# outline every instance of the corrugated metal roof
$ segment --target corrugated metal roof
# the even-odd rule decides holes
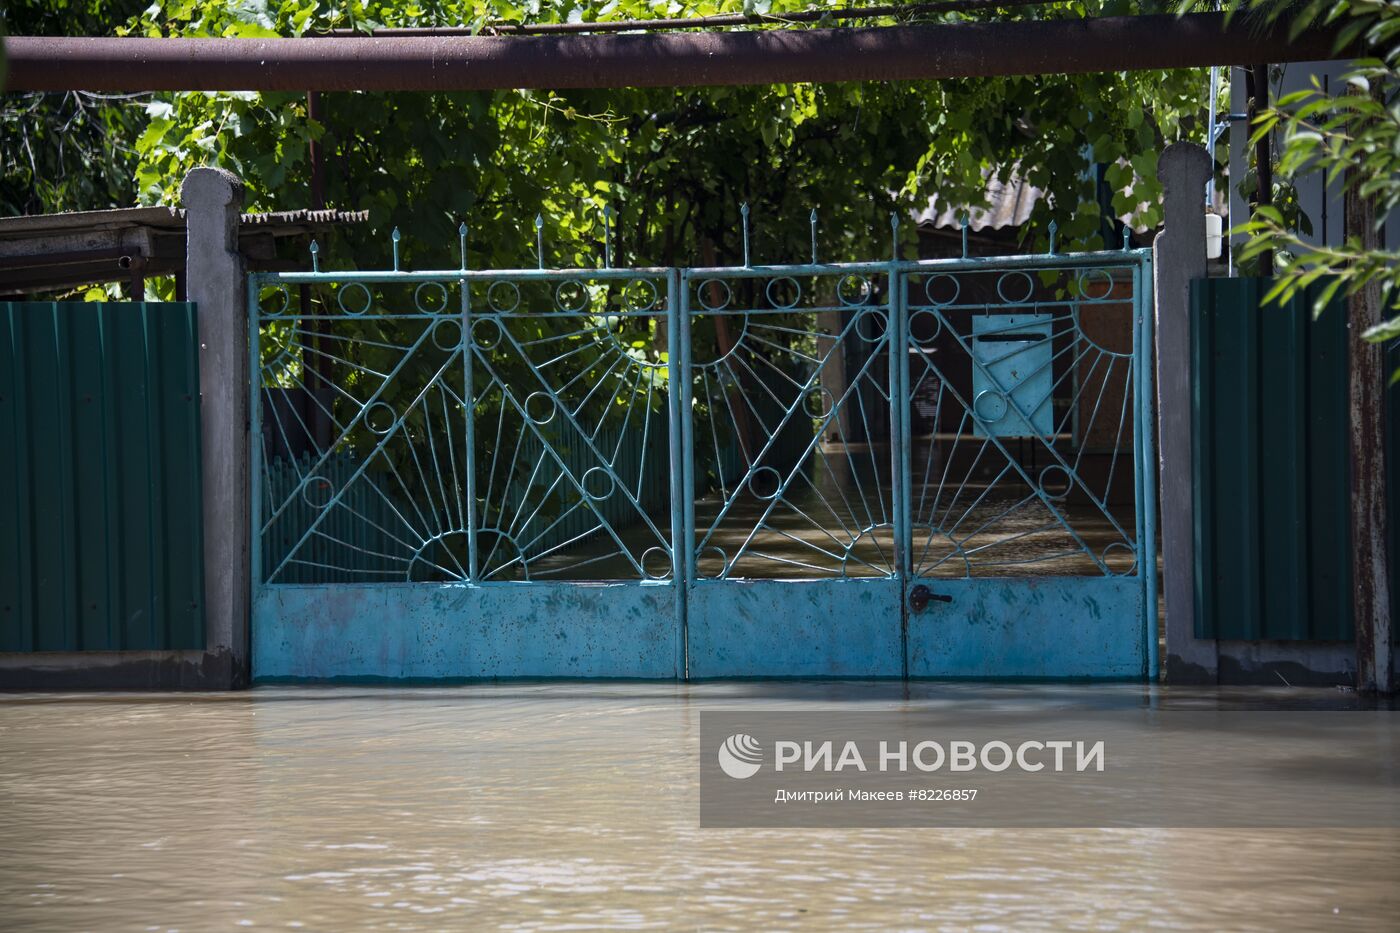
[[[916,218],[919,227],[960,229],[962,215],[968,214],[970,230],[977,231],[988,229],[999,230],[1008,227],[1018,227],[1028,221],[1035,205],[1045,195],[1042,190],[1028,183],[1014,173],[1004,182],[989,173],[983,173],[989,176],[986,189],[986,206],[970,208],[966,205],[945,203],[936,195]]]
[[[184,209],[155,206],[0,218],[0,237],[6,239],[89,230],[109,230],[138,227],[181,231],[185,225]],[[356,211],[299,209],[265,213],[243,213],[240,218],[241,225],[276,228],[351,224],[367,222],[368,211]]]
[[[1046,194],[1043,190],[1025,182],[1013,169],[1009,178],[1005,183],[989,171],[982,173],[988,178],[985,197],[985,205],[971,208],[962,204],[955,205],[942,202],[937,195],[931,198],[928,205],[916,218],[918,225],[926,229],[960,229],[962,215],[969,215],[969,228],[974,231],[995,230],[1020,226],[1028,221],[1036,205]],[[1141,220],[1141,215],[1149,205],[1145,202],[1139,202],[1133,211],[1119,215],[1117,219],[1132,228],[1135,233],[1142,234],[1150,229]],[[1219,186],[1214,207],[1217,213],[1224,214],[1227,198]],[[1134,187],[1138,184],[1135,176]]]

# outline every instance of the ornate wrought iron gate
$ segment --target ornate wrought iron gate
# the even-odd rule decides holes
[[[249,307],[254,379],[254,677],[283,678],[874,676],[1143,677],[1155,668],[1155,548],[1152,480],[1147,253],[1138,251],[984,259],[670,269],[468,270],[464,235],[461,269],[410,273],[393,271],[275,273],[250,276]]]

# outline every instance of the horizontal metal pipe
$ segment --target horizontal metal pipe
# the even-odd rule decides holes
[[[166,91],[243,90],[266,91],[422,91],[693,86],[952,78],[1003,75],[1105,72],[1341,58],[1330,32],[1310,32],[1289,43],[1283,27],[1264,30],[1238,19],[1227,24],[1221,13],[1184,16],[1149,16],[884,27],[867,29],[771,30],[669,34],[505,37],[386,37],[295,39],[221,39],[14,37],[6,39],[9,91]]]

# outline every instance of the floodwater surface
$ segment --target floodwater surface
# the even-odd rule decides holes
[[[1193,708],[1337,704],[1336,691],[1150,692],[1141,687],[1013,687],[871,684],[508,684],[433,688],[265,688],[225,695],[0,695],[0,927],[19,930],[419,929],[777,929],[1394,930],[1400,922],[1400,830],[712,830],[698,828],[697,748],[700,709],[1031,708],[1133,707],[1149,702]]]

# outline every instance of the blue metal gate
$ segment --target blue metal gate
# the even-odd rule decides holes
[[[249,277],[254,392],[254,677],[261,678],[731,677],[736,676],[1141,677],[1156,673],[1155,559],[1139,560],[1140,543],[1154,540],[1151,434],[1149,261],[1146,251],[1003,258],[712,268],[469,270],[463,233],[461,268],[413,273],[393,271],[267,273]]]

